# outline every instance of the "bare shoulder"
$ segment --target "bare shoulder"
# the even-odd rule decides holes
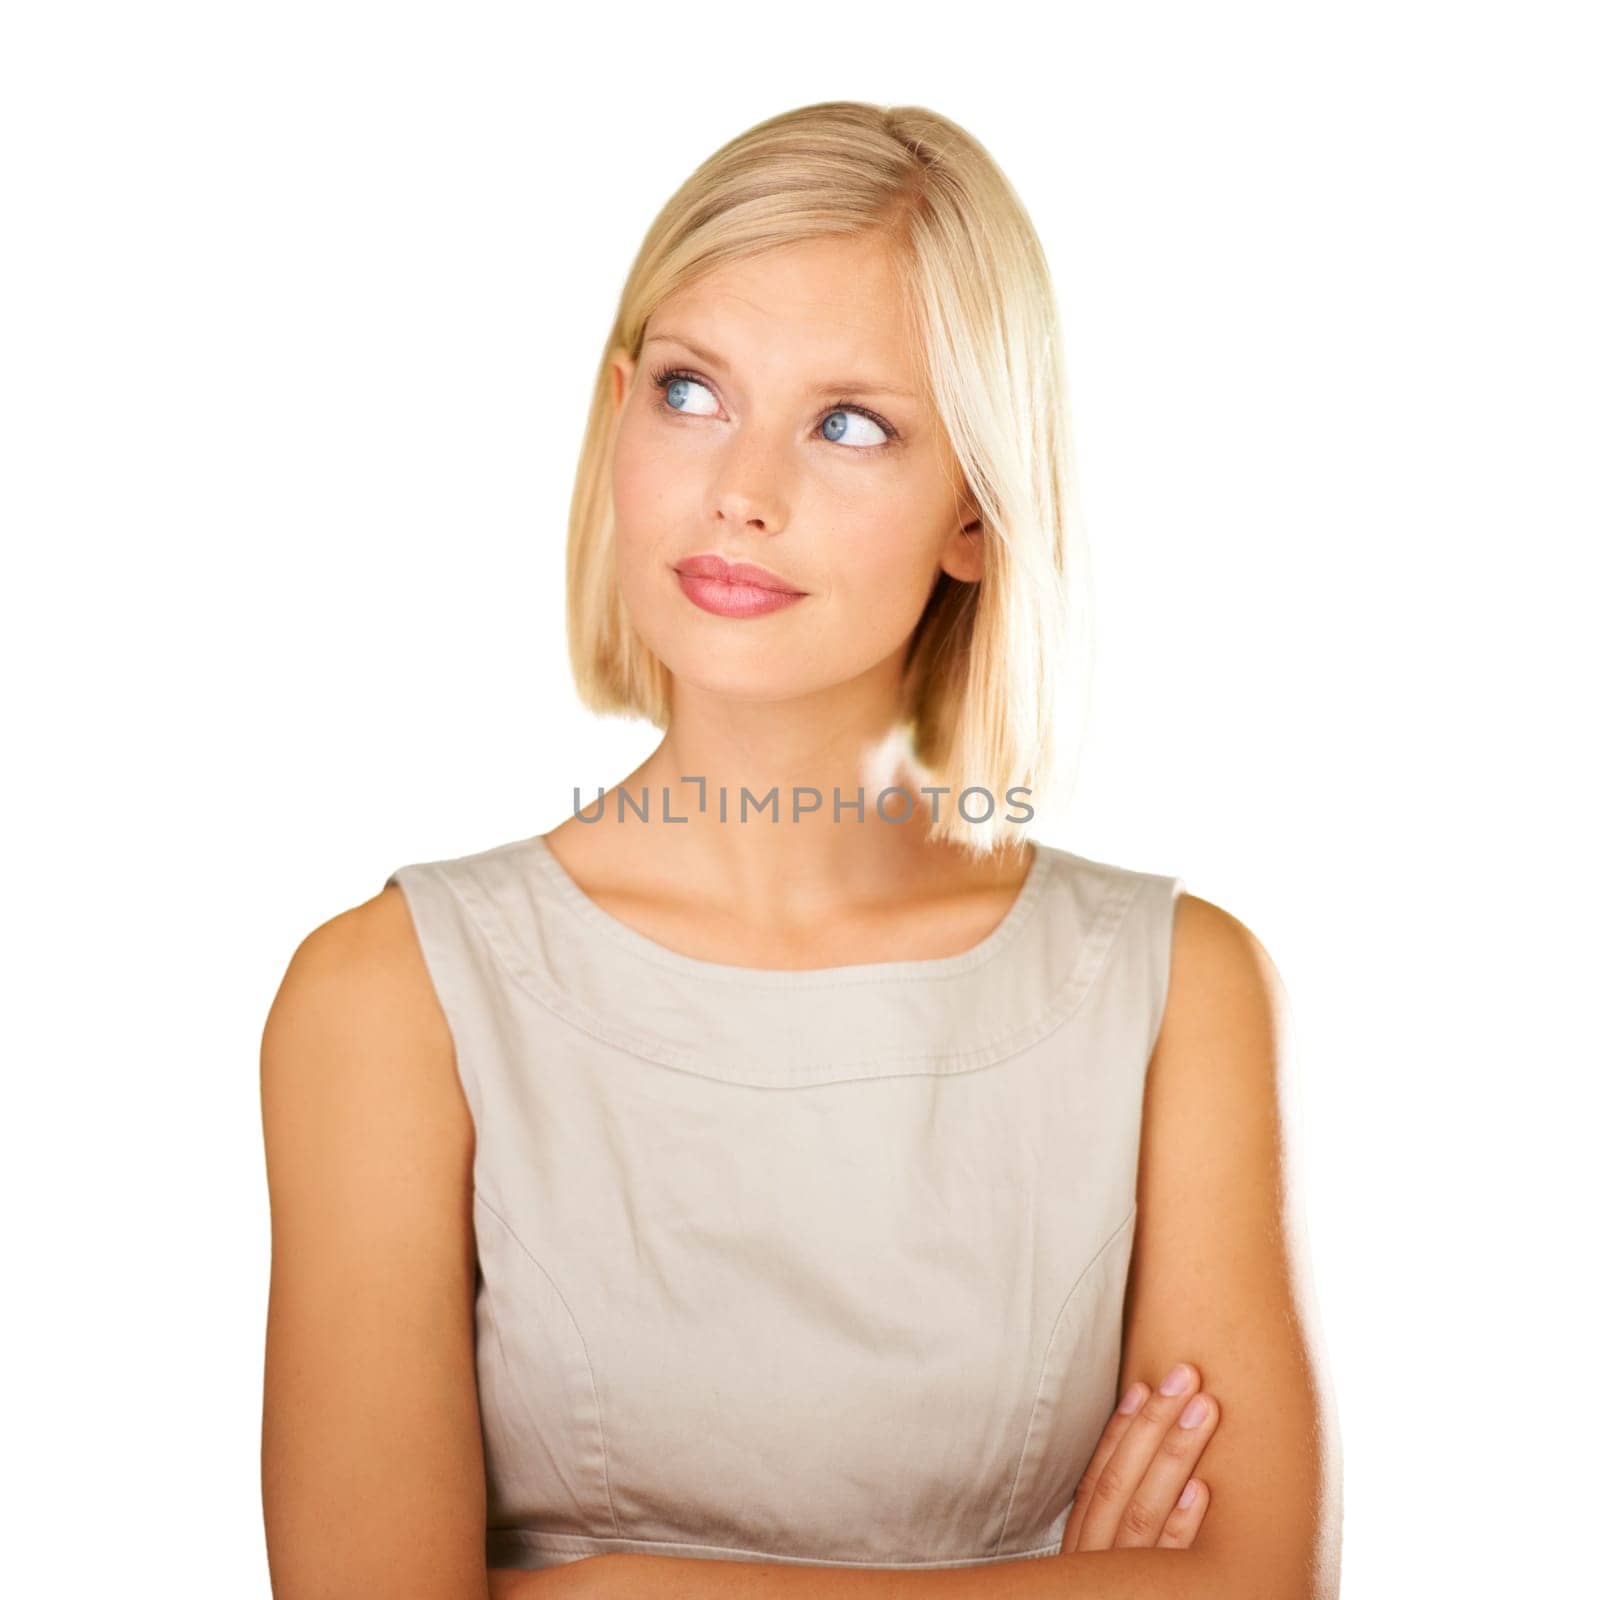
[[[377,1001],[404,1007],[412,1022],[434,1013],[434,1042],[448,1038],[448,1031],[429,980],[405,896],[397,886],[389,885],[371,898],[318,925],[302,939],[293,952],[269,1018],[269,1023],[287,1007],[316,1009],[340,998],[354,1006]]]
[[[429,1116],[445,1115],[444,1133],[470,1134],[470,1120],[454,1069],[454,1048],[449,1026],[434,990],[403,892],[391,884],[368,900],[317,926],[295,948],[267,1017],[262,1040],[263,1091],[316,1077],[329,1093],[341,1079],[346,1091],[358,1091],[363,1082],[392,1106],[401,1097],[419,1097]]]
[[[315,928],[295,949],[265,1023],[261,1052],[261,1097],[272,1241],[263,1405],[262,1489],[274,1594],[416,1593],[419,1571],[437,1575],[437,1594],[482,1594],[485,1491],[474,1372],[473,1312],[476,1260],[472,1213],[473,1124],[456,1074],[449,1027],[433,993],[402,893],[388,886],[379,895]]]
[[[1282,1022],[1287,1013],[1280,973],[1261,941],[1245,923],[1217,904],[1189,893],[1180,894],[1174,910],[1172,972],[1166,1021],[1175,1031],[1204,1023]]]
[[[1231,1157],[1232,1202],[1251,1205],[1255,1217],[1236,1216],[1237,1223],[1258,1219],[1280,1203],[1290,1135],[1288,1007],[1282,979],[1262,942],[1244,922],[1212,901],[1184,892],[1174,907],[1169,982],[1164,1014],[1147,1073],[1139,1180],[1142,1227],[1147,1245],[1158,1228],[1188,1229],[1192,1210],[1177,1203],[1217,1175],[1220,1156]],[[1227,1191],[1214,1191],[1217,1204],[1228,1199]]]

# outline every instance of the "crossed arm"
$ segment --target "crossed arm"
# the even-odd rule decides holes
[[[1204,1523],[1189,1550],[1135,1544],[970,1567],[904,1570],[609,1554],[531,1573],[484,1570],[485,1489],[472,1362],[471,1121],[454,1071],[451,1038],[423,967],[399,890],[390,889],[312,933],[291,962],[262,1039],[262,1098],[274,1232],[263,1423],[263,1495],[275,1600],[382,1593],[390,1600],[560,1600],[564,1597],[897,1600],[1063,1596],[1094,1600],[1334,1600],[1338,1590],[1341,1484],[1336,1420],[1319,1342],[1290,1137],[1286,1010],[1273,966],[1247,929],[1211,903],[1184,895],[1177,908],[1168,1004],[1147,1079],[1120,1383],[1156,1385],[1177,1359],[1193,1361],[1221,1415],[1197,1472],[1210,1492]]]

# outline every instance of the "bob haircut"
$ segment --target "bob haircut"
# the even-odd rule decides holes
[[[640,715],[664,730],[670,717],[670,674],[628,622],[618,583],[611,479],[614,426],[608,367],[615,352],[638,357],[649,317],[666,298],[722,264],[800,241],[832,234],[886,238],[923,362],[922,390],[951,443],[986,539],[984,575],[972,584],[940,574],[906,649],[898,730],[906,759],[921,781],[951,786],[931,832],[978,855],[1022,842],[1014,825],[1049,787],[1062,749],[1058,726],[1067,685],[1086,691],[1087,671],[1069,670],[1068,651],[1088,646],[1087,561],[1082,566],[1067,395],[1053,288],[1041,244],[1018,197],[989,153],[959,125],[928,109],[831,100],[801,107],[759,122],[711,154],[669,199],[650,227],[627,277],[593,392],[570,507],[566,574],[569,654],[580,700],[598,714]]]

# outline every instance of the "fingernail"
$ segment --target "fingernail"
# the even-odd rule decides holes
[[[1197,1492],[1197,1485],[1195,1480],[1190,1478],[1177,1503],[1180,1508],[1186,1509],[1192,1504]]]
[[[1160,1386],[1160,1391],[1163,1395],[1172,1396],[1181,1392],[1187,1386],[1188,1370],[1185,1365],[1181,1364],[1174,1368]]]
[[[1179,1425],[1186,1429],[1192,1429],[1200,1425],[1207,1415],[1206,1401],[1197,1394],[1185,1407],[1179,1418]]]
[[[1141,1387],[1136,1383],[1127,1391],[1118,1408],[1120,1414],[1130,1414],[1139,1408],[1141,1401]]]

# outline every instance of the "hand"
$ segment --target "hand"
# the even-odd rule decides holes
[[[1173,1396],[1134,1383],[1110,1420],[1076,1490],[1061,1547],[1062,1553],[1132,1547],[1188,1548],[1192,1544],[1209,1503],[1209,1488],[1197,1479],[1191,1504],[1182,1508],[1177,1504],[1220,1417],[1216,1400],[1200,1390],[1200,1373],[1186,1362],[1174,1370],[1182,1382]],[[1197,1395],[1206,1412],[1196,1426],[1184,1429],[1177,1420]]]

